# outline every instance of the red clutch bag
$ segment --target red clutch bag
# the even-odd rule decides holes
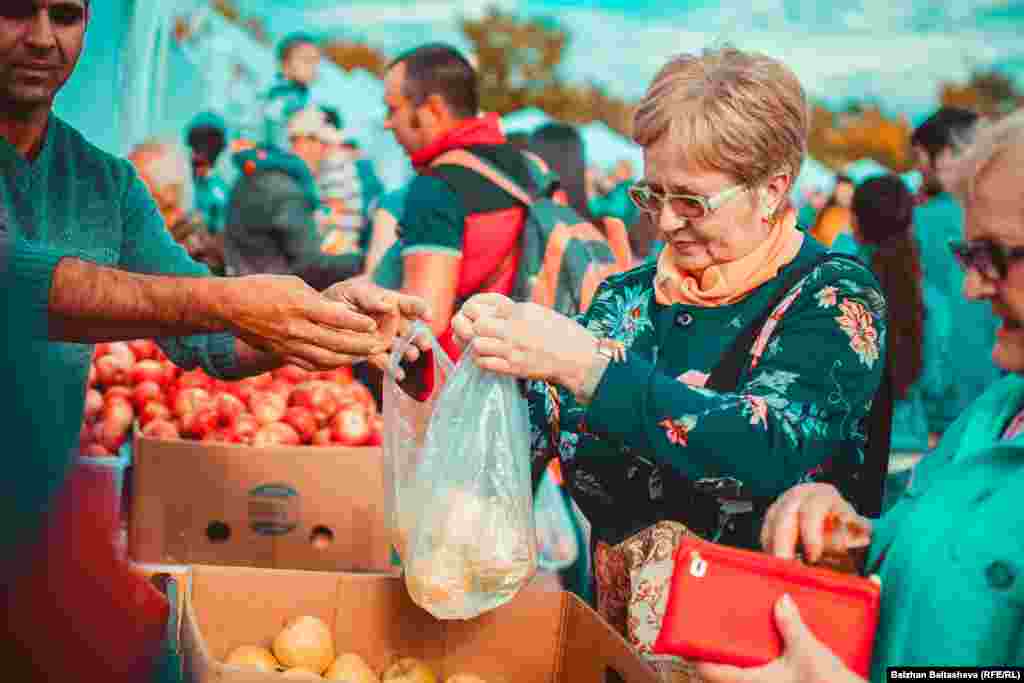
[[[853,671],[864,677],[868,677],[880,602],[880,585],[876,581],[829,570],[809,567],[795,561],[711,543],[695,537],[685,537],[677,551],[666,611],[654,650],[655,654],[676,655],[691,661],[702,661],[744,667],[760,666],[780,657],[783,644],[774,620],[774,605],[781,596],[788,593],[796,602],[803,620],[819,640],[828,647]]]

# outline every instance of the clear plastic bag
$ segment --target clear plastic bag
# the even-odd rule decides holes
[[[534,516],[538,540],[539,566],[546,571],[562,571],[573,565],[579,556],[579,546],[571,512],[561,485],[553,468],[549,466],[545,471],[535,495],[534,504]],[[557,464],[557,460],[551,462]]]
[[[430,401],[430,417],[422,447],[412,453],[414,441],[395,435],[396,443],[395,474],[397,549],[403,562],[406,585],[412,600],[438,619],[470,619],[508,602],[537,570],[536,532],[534,528],[530,476],[528,409],[515,380],[481,370],[468,351]],[[417,421],[419,413],[390,415],[399,431]],[[412,407],[405,401],[393,401],[401,408],[426,409],[423,403]],[[388,389],[388,394],[404,391],[396,385]]]

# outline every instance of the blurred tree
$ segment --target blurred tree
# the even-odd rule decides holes
[[[323,47],[324,56],[345,71],[351,71],[355,69],[363,69],[379,77],[383,77],[390,60],[386,54],[368,45],[361,43],[335,39],[327,42]]]
[[[479,76],[481,106],[484,110],[504,114],[528,107],[540,108],[553,118],[575,124],[584,124],[598,120],[624,135],[629,136],[631,128],[633,104],[607,95],[597,84],[578,85],[566,83],[558,73],[570,35],[555,20],[540,18],[524,20],[492,6],[480,19],[464,19],[461,24],[462,32],[472,44]]]
[[[809,145],[809,155],[838,171],[851,162],[863,158],[872,159],[896,172],[904,172],[912,168],[913,162],[909,146],[909,138],[912,131],[909,121],[903,116],[888,118],[876,104],[862,103],[856,107],[846,106],[843,112],[836,113],[821,105],[812,106]]]
[[[1006,75],[996,71],[975,71],[965,85],[947,82],[940,85],[939,96],[942,106],[955,106],[973,110],[984,116],[995,119],[1005,115],[1019,107],[1024,106],[1024,93],[1019,90],[1012,79]]]

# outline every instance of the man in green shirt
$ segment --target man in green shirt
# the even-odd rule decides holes
[[[355,283],[342,283],[322,295],[292,276],[255,276],[233,279],[208,277],[210,271],[191,260],[166,230],[157,206],[128,162],[97,149],[51,111],[54,95],[71,75],[79,57],[88,20],[88,4],[80,0],[37,0],[4,4],[0,10],[0,232],[5,234],[10,259],[3,289],[24,311],[15,331],[29,340],[22,348],[45,372],[36,381],[47,388],[47,437],[54,445],[36,459],[22,456],[17,463],[29,476],[12,476],[22,513],[39,511],[71,462],[68,455],[79,429],[92,342],[155,337],[169,357],[184,369],[199,366],[218,377],[231,378],[261,372],[288,361],[307,368],[347,365],[386,350],[391,340],[378,331],[378,320],[393,318],[403,306],[406,315],[422,314],[422,303]],[[7,357],[4,362],[22,363],[25,359]]]

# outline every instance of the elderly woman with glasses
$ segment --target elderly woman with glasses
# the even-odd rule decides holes
[[[846,552],[859,557],[864,573],[879,575],[882,587],[880,619],[875,641],[870,681],[887,680],[887,667],[1024,667],[1024,511],[1019,501],[1024,485],[1024,200],[1019,177],[1024,164],[1024,109],[981,132],[954,171],[966,214],[965,239],[951,246],[966,273],[964,296],[988,303],[1002,323],[995,340],[991,359],[1010,375],[992,385],[944,434],[938,448],[917,464],[904,498],[877,520],[861,518],[835,488],[821,484],[800,485],[785,493],[769,510],[761,536],[764,550],[792,559],[800,547],[808,559]],[[706,664],[699,667],[706,683],[758,683],[825,680],[836,683],[861,681],[808,631],[792,601],[780,600],[775,617],[786,648],[783,657],[761,668],[745,669]],[[856,540],[825,535],[826,517],[840,529],[849,523],[869,530]]]
[[[622,542],[667,520],[720,542],[754,546],[762,515],[771,499],[799,481],[842,481],[860,461],[866,416],[882,376],[885,354],[885,303],[873,274],[856,261],[827,257],[825,248],[799,231],[787,199],[806,152],[809,119],[808,106],[800,82],[786,66],[768,57],[727,48],[672,59],[655,78],[635,116],[634,136],[646,154],[644,179],[631,190],[633,201],[650,216],[667,245],[656,262],[606,280],[583,316],[572,320],[535,305],[484,293],[469,300],[454,321],[455,332],[484,369],[529,380],[536,470],[557,455],[571,495],[592,526],[600,611],[624,631],[630,597],[601,583],[606,566],[622,561]]]

